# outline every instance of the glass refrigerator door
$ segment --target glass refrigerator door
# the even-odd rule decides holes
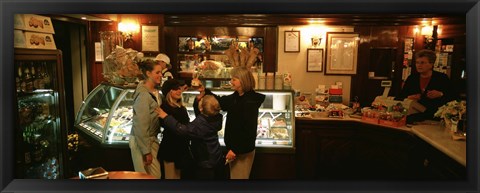
[[[293,150],[294,144],[294,120],[292,120],[294,113],[293,108],[293,92],[289,91],[258,91],[258,92],[266,95],[266,99],[259,109],[257,132],[256,147],[261,147],[265,149],[272,149],[273,151],[284,150]],[[199,91],[185,91],[183,94],[183,100],[185,101],[191,122],[195,117],[193,106],[193,102]],[[223,147],[225,145],[224,141],[225,123],[227,112],[221,111],[224,118],[222,130],[218,132],[220,143]],[[220,91],[217,90],[212,92],[219,96],[232,94],[233,91],[222,90]]]
[[[35,179],[55,179],[62,178],[63,172],[63,157],[62,134],[60,129],[64,129],[61,122],[61,106],[59,100],[59,88],[55,77],[57,77],[57,60],[46,61],[38,60],[18,60],[17,57],[15,61],[16,77],[16,104],[18,108],[16,116],[17,120],[16,134],[17,138],[16,146],[17,158],[16,178]]]

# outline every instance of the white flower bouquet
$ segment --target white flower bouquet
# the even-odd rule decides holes
[[[467,108],[465,99],[461,101],[453,100],[455,101],[451,101],[444,105],[440,107],[434,115],[435,117],[439,117],[443,119],[455,120],[456,121],[464,119],[466,119],[466,108]]]

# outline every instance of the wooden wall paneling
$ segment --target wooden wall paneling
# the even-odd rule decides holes
[[[177,28],[165,26],[163,29],[165,43],[164,47],[165,53],[170,58],[170,62],[172,66],[171,73],[175,76],[180,69],[180,67],[177,60],[178,44],[178,39],[176,35],[177,34],[176,29]]]
[[[357,63],[357,75],[352,76],[351,89],[351,98],[358,96],[361,106],[370,106],[375,97],[383,94],[384,87],[380,87],[381,79],[370,79],[368,76],[370,62],[370,48],[375,47],[391,47],[396,48],[395,66],[394,69],[393,78],[390,77],[386,80],[392,80],[392,86],[389,96],[396,96],[401,88],[401,79],[403,56],[403,37],[407,36],[408,30],[406,26],[357,26],[355,28],[355,32],[360,34],[360,41]],[[365,92],[367,90],[370,92]]]
[[[457,90],[461,95],[465,95],[466,91],[466,80],[461,78],[462,71],[466,69],[466,37],[465,31],[466,31],[466,24],[448,24],[441,26],[442,32],[439,36],[440,39],[449,39],[449,38],[453,39],[454,47],[454,51],[451,56],[451,80]]]
[[[277,62],[277,58],[278,38],[278,31],[277,27],[265,27],[264,43],[264,47],[263,60],[264,58],[263,67],[263,71],[266,72],[277,72],[278,67]]]
[[[400,26],[396,28],[398,28],[398,33],[397,54],[395,66],[394,78],[392,80],[392,86],[390,92],[390,96],[397,96],[402,88],[403,83],[402,78],[403,68],[404,46],[404,41],[406,37],[414,37],[413,32],[413,27],[405,26]],[[414,63],[411,64],[414,65]]]
[[[102,31],[117,31],[117,22],[89,22],[87,35],[89,40],[86,46],[89,51],[88,63],[91,65],[87,65],[89,69],[88,72],[89,72],[88,76],[90,81],[89,80],[88,90],[89,92],[102,82],[105,81],[102,74],[103,70],[102,66],[102,62],[95,62],[95,42],[101,42],[100,33]]]
[[[368,98],[365,91],[371,89],[367,87],[371,84],[368,78],[368,67],[370,60],[369,52],[371,45],[370,27],[364,27],[360,26],[355,28],[355,33],[359,33],[360,41],[358,52],[357,65],[357,74],[352,76],[351,83],[351,93],[350,95],[352,99],[357,95],[362,106],[369,106],[371,103]]]

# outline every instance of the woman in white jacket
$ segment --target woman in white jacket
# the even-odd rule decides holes
[[[134,100],[133,109],[133,124],[129,144],[135,171],[149,174],[159,178],[161,177],[160,164],[157,159],[157,154],[159,147],[157,136],[160,130],[160,121],[155,110],[160,106],[161,102],[158,91],[155,87],[161,83],[162,77],[162,67],[156,62],[152,60],[148,60],[137,63],[142,72],[144,80],[139,83],[133,95]]]

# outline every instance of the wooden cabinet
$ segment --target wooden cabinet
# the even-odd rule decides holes
[[[295,164],[296,162],[294,154],[290,153],[264,153],[258,150],[257,148],[251,172],[250,179],[282,179],[280,180],[296,179],[295,168]]]
[[[411,167],[415,174],[415,179],[445,180],[466,180],[466,167],[449,157],[431,145],[419,138],[415,138],[415,149],[411,152],[414,156]]]
[[[466,172],[463,166],[408,131],[353,121],[331,120],[318,120],[296,119],[296,170],[297,179],[345,180],[457,180],[466,178]]]

